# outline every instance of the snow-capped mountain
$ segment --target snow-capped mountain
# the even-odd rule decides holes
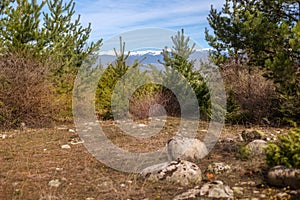
[[[133,64],[135,60],[137,60],[141,62],[141,64],[147,65],[148,64],[158,64],[160,60],[162,63],[163,61],[163,57],[161,53],[163,51],[159,50],[153,50],[149,49],[151,50],[130,51],[129,54],[129,56],[127,60],[127,64],[129,65]],[[190,56],[190,60],[206,60],[208,56],[209,50],[210,49],[200,49],[202,50],[197,50]],[[113,51],[104,51],[99,53],[100,57],[100,59],[113,60],[114,60],[115,56],[115,52]],[[129,53],[127,52],[124,54],[126,55]]]

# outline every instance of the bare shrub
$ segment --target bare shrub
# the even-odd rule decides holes
[[[54,111],[53,107],[54,98],[50,81],[48,81],[49,75],[48,67],[30,56],[25,56],[22,54],[9,54],[5,55],[1,55],[0,60],[0,123],[0,128],[17,128],[21,123],[25,123],[27,127],[48,125],[51,121],[52,115]]]
[[[129,111],[132,116],[133,114],[133,118],[138,119],[143,119],[147,118],[151,116],[160,116],[164,115],[173,116],[179,116],[180,114],[180,107],[179,103],[174,94],[170,90],[164,89],[165,90],[160,90],[152,92],[149,92],[145,91],[145,93],[141,95],[137,95],[133,94],[131,98],[130,97]]]
[[[234,64],[230,63],[225,67],[221,71],[226,87],[227,93],[233,93],[234,98],[239,107],[239,116],[242,121],[253,122],[261,122],[262,118],[266,120],[271,119],[276,111],[276,108],[274,108],[277,97],[274,84],[272,81],[266,79],[263,75],[263,71],[259,69],[252,67],[252,68]]]

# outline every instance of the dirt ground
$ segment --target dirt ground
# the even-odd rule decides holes
[[[76,130],[73,124],[63,124],[54,128],[40,129],[31,129],[27,128],[6,132],[0,132],[4,137],[0,138],[0,199],[18,199],[22,200],[49,199],[76,199],[80,200],[105,199],[171,199],[177,195],[183,193],[196,185],[191,185],[184,187],[164,181],[151,182],[136,174],[120,172],[106,166],[92,156],[82,144],[73,145],[69,143],[79,136],[68,129]],[[218,142],[213,150],[203,159],[196,163],[204,172],[209,164],[217,162],[223,162],[231,166],[230,172],[206,176],[203,172],[203,180],[201,184],[215,180],[220,180],[231,187],[239,186],[243,188],[243,194],[235,194],[235,199],[251,198],[264,199],[275,199],[278,193],[290,192],[289,188],[275,188],[268,185],[265,180],[265,175],[268,168],[263,158],[253,158],[249,160],[241,160],[237,150],[242,143],[238,140],[238,134],[245,130],[245,126],[237,126],[226,125],[223,130]],[[111,121],[100,122],[102,128],[107,136],[113,143],[126,150],[137,152],[145,152],[152,151],[165,145],[170,138],[175,135],[180,121],[176,118],[170,118],[166,121],[166,125],[160,133],[148,140],[134,138],[125,134]],[[268,134],[283,134],[287,132],[288,128],[262,127],[257,126],[252,128],[261,130]],[[201,121],[197,137],[202,138],[209,124]],[[61,184],[57,187],[48,185],[51,180],[56,180]],[[68,143],[71,148],[65,149],[60,147]],[[138,123],[148,124],[144,120]],[[294,199],[300,198],[294,195]]]

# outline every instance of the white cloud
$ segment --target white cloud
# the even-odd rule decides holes
[[[214,7],[220,8],[224,2],[224,0],[200,0],[196,1],[190,0],[174,0],[164,1],[158,0],[148,1],[102,0],[75,0],[76,4],[76,10],[78,14],[81,14],[81,18],[84,25],[91,22],[93,31],[90,37],[94,40],[102,38],[107,39],[119,33],[137,28],[152,27],[170,28],[177,31],[184,28],[189,35],[201,43],[203,39],[204,31],[204,27],[208,26],[206,18],[209,12],[211,4],[214,4]]]

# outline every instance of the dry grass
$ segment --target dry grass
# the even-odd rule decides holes
[[[141,199],[145,198],[154,199],[170,199],[192,187],[191,185],[186,188],[163,181],[157,182],[150,182],[135,174],[130,174],[117,171],[107,167],[91,155],[82,144],[71,145],[71,149],[62,149],[61,145],[68,144],[72,139],[79,136],[75,133],[69,132],[67,128],[74,128],[72,124],[68,124],[60,127],[48,129],[29,129],[6,132],[1,132],[9,136],[5,139],[0,139],[0,199],[77,199],[85,199],[91,197],[95,199]],[[233,171],[229,174],[217,175],[212,178],[221,180],[232,187],[237,183],[241,182],[254,181],[258,184],[264,182],[263,171],[266,165],[261,161],[241,161],[236,156],[236,144],[229,142],[227,138],[235,138],[245,127],[237,126],[228,126],[224,130],[220,140],[213,151],[208,156],[197,163],[203,171],[205,170],[210,163],[217,162],[223,162],[232,165]],[[101,123],[105,133],[115,144],[127,150],[140,152],[147,151],[151,151],[160,146],[164,145],[167,140],[174,135],[178,127],[179,120],[175,118],[168,118],[166,127],[160,132],[158,137],[154,136],[149,140],[142,141],[123,134],[115,125],[113,121],[106,121]],[[254,189],[260,193],[266,193],[267,198],[283,190],[272,188],[258,188],[254,186],[245,186],[244,197],[254,197],[260,194],[253,193]],[[208,124],[201,121],[198,138],[202,138],[205,133],[202,129],[207,129]],[[60,180],[61,184],[58,188],[48,186],[49,181],[56,179]],[[263,130],[270,133],[275,133],[276,128],[264,128]],[[147,121],[139,121],[137,122],[147,124]],[[255,171],[252,169],[259,169]]]

